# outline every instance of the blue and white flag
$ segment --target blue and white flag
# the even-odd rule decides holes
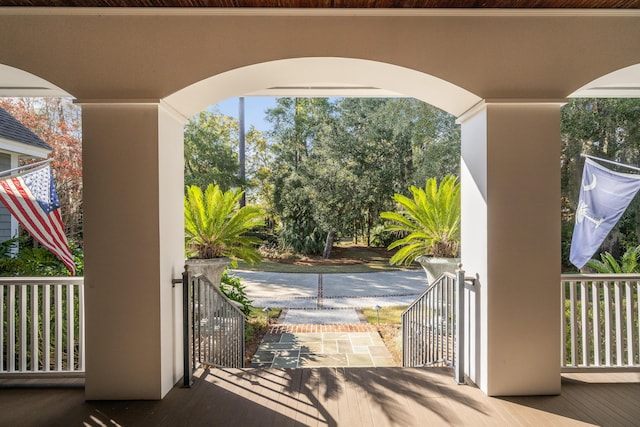
[[[570,253],[570,261],[578,268],[582,268],[598,249],[606,237],[618,221],[634,197],[640,189],[640,175],[621,173],[610,170],[587,158],[584,166],[578,206],[576,212],[574,229]]]

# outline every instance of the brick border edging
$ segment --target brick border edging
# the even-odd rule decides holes
[[[268,334],[300,333],[312,333],[335,332],[373,332],[377,330],[371,324],[294,324],[290,325],[286,324],[277,324],[269,326]]]

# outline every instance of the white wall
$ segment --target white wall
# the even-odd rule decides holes
[[[462,184],[463,188],[462,261],[467,274],[478,277],[479,312],[475,317],[475,330],[480,330],[473,343],[481,348],[474,378],[488,395],[552,394],[560,393],[560,370],[558,359],[560,352],[560,317],[558,293],[560,270],[560,182],[558,161],[560,153],[560,103],[511,102],[487,104],[462,119]]]
[[[159,197],[160,269],[160,298],[161,302],[160,315],[162,338],[160,351],[162,359],[162,395],[166,394],[183,375],[182,354],[182,285],[171,288],[172,279],[181,279],[184,268],[184,210],[183,206],[184,182],[184,150],[183,129],[185,118],[161,105],[159,109],[159,150],[158,163],[160,172],[159,179]]]
[[[166,264],[177,238],[170,236],[172,231],[183,237],[179,222],[174,229],[161,227],[180,207],[171,207],[172,202],[180,206],[181,199],[173,200],[180,181],[173,173],[180,168],[180,160],[172,167],[167,165],[169,156],[179,152],[180,148],[171,148],[169,141],[159,137],[159,122],[163,123],[163,134],[174,135],[176,129],[156,105],[91,104],[83,106],[83,154],[85,233],[86,368],[86,399],[158,399],[163,397],[173,380],[173,371],[171,343],[167,341],[173,328],[169,308],[172,291],[170,277],[173,273],[171,265]],[[176,182],[161,191],[160,167],[168,179],[175,178]]]

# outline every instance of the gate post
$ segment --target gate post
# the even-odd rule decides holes
[[[190,388],[192,383],[193,361],[191,349],[192,331],[192,325],[191,288],[190,277],[188,270],[188,266],[185,266],[182,276],[183,290],[183,373],[183,388]]]
[[[465,278],[465,271],[460,268],[456,270],[456,284],[455,282],[457,296],[456,298],[455,317],[456,321],[455,330],[455,345],[456,349],[455,354],[455,381],[459,384],[465,384],[464,374],[465,356],[465,348],[464,325],[465,321],[464,316],[464,300]]]

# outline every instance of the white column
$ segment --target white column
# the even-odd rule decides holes
[[[184,258],[182,201],[183,171],[182,122],[157,103],[129,104],[83,103],[83,142],[86,333],[86,399],[161,399],[176,381],[176,338],[174,332],[174,319],[172,278],[179,278]]]
[[[488,395],[522,395],[555,394],[560,393],[560,323],[559,300],[560,262],[560,102],[487,102],[460,118],[462,126],[462,264],[468,275],[477,276],[477,288],[472,303],[473,309],[471,357],[469,375]]]

